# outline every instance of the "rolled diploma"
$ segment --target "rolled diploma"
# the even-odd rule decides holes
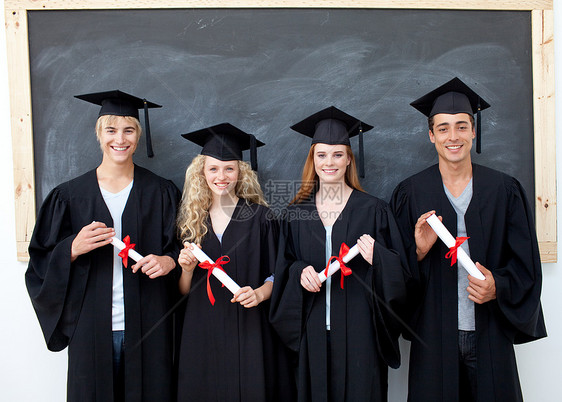
[[[340,269],[339,261],[336,260],[331,263],[328,269],[328,276],[325,275],[325,269],[318,273],[318,277],[322,283],[326,281],[327,277],[332,275]],[[352,259],[359,254],[359,249],[356,243],[352,248],[350,248],[346,255],[341,259],[346,263]]]
[[[116,237],[112,237],[112,243],[115,247],[121,251],[122,250],[127,246],[120,240]],[[143,258],[139,253],[132,249],[130,249],[128,253],[128,256],[132,258],[134,261],[139,262],[139,260]]]
[[[456,242],[454,238],[443,224],[435,214],[433,214],[426,219],[427,222],[446,246],[450,248],[454,246]],[[457,247],[457,258],[458,260],[469,274],[476,278],[483,280],[485,279],[485,277],[466,253],[461,247]]]
[[[240,286],[222,270],[213,268],[212,273],[216,278],[234,294],[240,289]],[[190,244],[193,246],[192,252],[199,262],[207,261],[212,264],[215,262],[203,252],[198,246],[193,243]]]

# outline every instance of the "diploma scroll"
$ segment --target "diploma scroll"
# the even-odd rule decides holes
[[[456,242],[454,237],[450,233],[435,214],[433,214],[426,219],[427,222],[434,231],[443,242],[448,248],[454,247]],[[474,277],[478,279],[484,280],[485,278],[481,271],[478,269],[474,263],[462,248],[458,247],[457,250],[457,257],[459,261],[468,273]]]
[[[331,276],[340,269],[340,263],[336,260],[331,263],[328,269],[328,274],[326,277],[325,269],[318,273],[318,277],[322,283],[326,281],[327,277]],[[344,263],[348,262],[360,253],[356,243],[347,253],[342,259]]]
[[[213,268],[212,273],[218,280],[234,294],[240,289],[240,286],[222,270]],[[190,243],[193,247],[191,251],[200,263],[201,262],[207,261],[211,264],[214,264],[214,261],[209,257],[194,243]]]
[[[126,248],[126,246],[124,242],[120,240],[116,237],[112,237],[111,239],[114,246],[121,251]],[[133,249],[129,249],[128,252],[128,256],[132,258],[134,261],[139,262],[143,257],[137,252]]]

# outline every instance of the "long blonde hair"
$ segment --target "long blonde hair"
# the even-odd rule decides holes
[[[207,233],[208,233],[207,220],[213,199],[211,190],[206,181],[204,172],[205,160],[205,155],[197,155],[186,170],[183,192],[177,219],[178,235],[182,242],[188,241],[200,244]],[[258,181],[257,174],[253,171],[248,163],[242,161],[238,161],[239,172],[238,181],[235,188],[235,192],[236,196],[250,202],[267,206],[264,196]]]
[[[289,204],[297,204],[310,199],[312,194],[318,190],[319,186],[319,178],[316,172],[314,164],[314,152],[316,144],[312,144],[303,168],[301,183],[301,185],[294,199]],[[345,145],[347,155],[350,159],[350,163],[346,170],[345,177],[345,183],[352,188],[364,192],[359,180],[357,172],[356,163],[351,147],[349,145]]]

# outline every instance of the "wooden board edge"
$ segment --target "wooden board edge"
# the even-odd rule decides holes
[[[11,129],[12,133],[12,146],[14,169],[14,183],[16,234],[17,255],[27,255],[27,246],[32,234],[35,221],[35,189],[34,166],[33,137],[31,111],[31,95],[29,53],[27,22],[27,14],[25,10],[12,10],[6,9],[5,15],[6,23],[6,42],[8,57],[8,67]]]
[[[554,84],[554,41],[553,12],[548,10],[532,11],[533,85],[533,97],[535,169],[535,215],[538,239],[540,243],[548,243],[557,244],[557,201],[556,178],[556,154],[555,107]]]
[[[70,0],[5,0],[5,8],[36,10],[100,9],[130,9],[163,8],[379,8],[408,9],[445,9],[468,10],[553,10],[553,0],[497,0],[493,1],[485,0],[447,0],[344,0],[340,1],[330,0],[225,0],[107,0],[84,0],[80,1]]]
[[[557,263],[557,242],[539,242],[539,246],[541,261],[543,263]]]

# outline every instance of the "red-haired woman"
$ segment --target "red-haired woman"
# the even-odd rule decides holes
[[[303,171],[301,188],[287,209],[283,225],[271,304],[270,316],[272,323],[287,346],[298,353],[298,401],[386,401],[387,389],[387,366],[396,367],[400,364],[398,345],[399,323],[396,315],[405,295],[402,259],[402,247],[397,227],[386,203],[364,192],[360,185],[349,137],[373,128],[331,106],[315,114],[292,127],[296,131],[314,138]],[[341,270],[323,284],[317,276],[334,256],[338,256],[343,242],[350,247],[357,243],[361,254],[347,264],[352,273],[344,278]]]

